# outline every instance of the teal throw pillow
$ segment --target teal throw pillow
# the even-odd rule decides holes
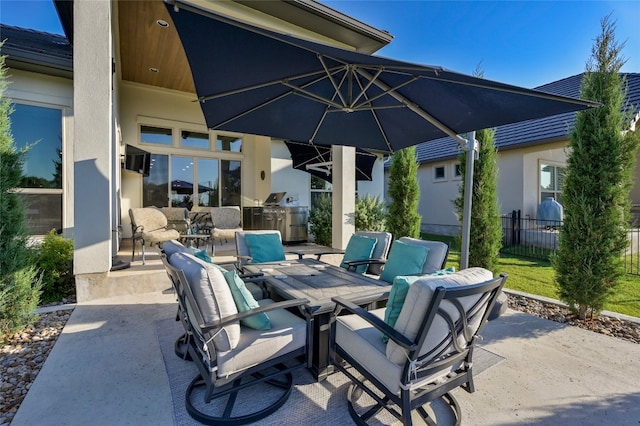
[[[223,270],[223,274],[230,288],[231,293],[239,313],[247,311],[256,308],[260,306],[246,287],[244,281],[240,278],[235,270],[227,271]],[[266,313],[260,313],[242,320],[241,319],[241,324],[247,327],[258,330],[270,330],[271,328],[270,320]]]
[[[413,276],[397,276],[394,278],[385,310],[384,321],[386,323],[392,327],[394,327],[401,311],[410,286],[412,284],[422,277],[415,275]],[[383,341],[387,342],[389,337],[383,334]]]
[[[260,263],[285,260],[285,253],[279,235],[275,233],[269,233],[265,234],[245,234],[245,240],[247,244],[250,255],[252,259],[252,263]]]
[[[191,251],[194,256],[208,263],[212,263],[212,259],[211,258],[208,254],[206,250],[201,250],[194,248],[190,248]]]
[[[443,276],[452,274],[456,272],[455,269],[455,267],[447,267],[449,268],[439,270],[428,275],[437,276]]]
[[[392,246],[388,259],[380,276],[380,280],[392,283],[394,278],[401,275],[412,275],[421,274],[428,254],[429,249],[424,246],[407,244],[400,241],[395,241]]]
[[[351,237],[346,248],[344,256],[342,261],[339,267],[347,268],[346,262],[350,261],[365,260],[370,259],[377,243],[377,239],[353,234]],[[356,273],[363,274],[367,269],[368,265],[364,264],[356,267]]]

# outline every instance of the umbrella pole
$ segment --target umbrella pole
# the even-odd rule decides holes
[[[478,151],[477,146],[477,142],[475,139],[475,131],[467,134],[466,155],[466,163],[464,189],[463,219],[462,224],[462,242],[460,262],[460,269],[464,269],[468,268],[469,258],[470,234],[471,218],[472,200],[474,164]]]

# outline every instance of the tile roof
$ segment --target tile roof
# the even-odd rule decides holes
[[[7,63],[10,67],[31,70],[70,77],[73,65],[73,50],[67,38],[60,35],[0,24],[0,39],[6,40],[2,48],[2,54],[7,56]]]
[[[563,114],[496,127],[495,143],[498,150],[502,150],[530,145],[542,144],[560,140],[566,140],[575,122],[577,112]],[[451,137],[447,137],[420,144],[416,148],[416,158],[419,163],[428,163],[446,160],[457,157],[460,150],[458,143]],[[543,92],[572,97],[579,97],[580,85],[584,74],[580,74],[534,88]],[[627,100],[635,110],[636,114],[640,109],[640,73],[621,73],[627,79]]]

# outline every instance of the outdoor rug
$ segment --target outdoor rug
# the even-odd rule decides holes
[[[308,424],[319,425],[345,425],[353,423],[348,411],[347,397],[348,379],[341,373],[334,373],[320,383],[316,382],[310,373],[303,369],[294,373],[294,387],[286,404],[273,414],[255,424],[280,426]],[[156,330],[171,389],[176,426],[188,426],[201,424],[190,417],[185,408],[185,393],[188,385],[198,372],[193,362],[180,359],[174,352],[174,342],[183,332],[182,325],[173,319],[156,321]],[[501,362],[505,358],[478,347],[474,350],[474,377]],[[444,403],[433,403],[432,408],[436,415],[452,417],[448,408]],[[376,418],[381,426],[400,423],[388,413],[386,419],[382,414]],[[251,399],[250,405],[267,397],[264,393]],[[203,401],[197,394],[193,401]]]

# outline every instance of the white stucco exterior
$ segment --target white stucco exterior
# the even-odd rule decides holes
[[[566,162],[565,142],[557,142],[548,144],[508,150],[499,152],[498,167],[498,193],[499,211],[503,214],[507,214],[515,210],[520,210],[523,217],[535,217],[538,204],[542,201],[540,197],[540,164],[547,164],[564,166]],[[418,171],[418,177],[421,196],[419,206],[419,212],[422,216],[422,227],[423,231],[453,235],[459,232],[460,222],[456,216],[452,201],[459,196],[459,189],[462,184],[460,177],[455,175],[455,168],[460,160],[454,159],[434,163],[420,164]],[[435,178],[435,168],[444,168],[445,178]]]
[[[180,130],[209,133],[213,139],[218,135],[207,130],[202,112],[193,95],[122,81],[120,69],[117,3],[106,0],[97,0],[90,2],[76,1],[73,6],[74,44],[74,81],[16,70],[10,95],[24,102],[39,102],[62,108],[64,118],[63,151],[65,178],[63,216],[65,235],[75,240],[74,271],[80,294],[89,294],[86,288],[95,285],[109,273],[113,256],[117,253],[121,239],[132,236],[128,209],[142,206],[142,175],[123,170],[122,163],[126,144],[136,146],[154,154],[175,155],[242,161],[241,206],[253,206],[262,202],[273,191],[284,191],[298,195],[299,205],[310,205],[310,174],[292,169],[289,154],[284,144],[264,136],[228,134],[221,131],[221,135],[242,137],[242,152],[221,152],[184,149],[179,147]],[[233,2],[202,2],[203,6],[214,9],[228,16],[302,37],[349,48],[344,44]],[[348,177],[353,175],[353,155],[344,155],[353,149],[338,148],[333,167],[336,214],[336,218],[353,217],[356,184]],[[171,146],[145,144],[140,142],[140,125],[155,126],[174,129],[175,143]],[[381,159],[374,166],[374,182],[360,182],[360,194],[382,196],[384,172]],[[351,222],[341,220],[336,227],[336,247],[344,248],[353,229]]]

